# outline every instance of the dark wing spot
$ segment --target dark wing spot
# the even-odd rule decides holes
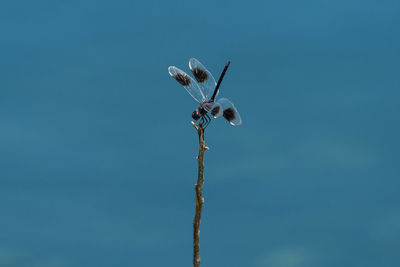
[[[197,81],[197,82],[202,83],[206,80],[207,80],[208,76],[208,74],[203,70],[197,67],[193,69],[192,72]]]
[[[227,108],[229,109],[225,109],[223,112],[223,117],[230,122],[235,119],[235,110],[232,108]]]
[[[211,115],[214,116],[217,114],[218,114],[218,113],[220,109],[220,105],[219,107],[218,105],[214,107],[211,111]]]
[[[191,81],[189,76],[186,75],[181,73],[178,73],[174,76],[173,77],[174,79],[179,82],[182,86],[186,86],[190,85]]]

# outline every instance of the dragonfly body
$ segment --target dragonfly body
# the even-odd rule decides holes
[[[193,112],[202,116],[206,115],[209,112],[206,110],[211,110],[214,104],[214,101],[210,100],[206,100],[201,103],[200,104],[198,108]],[[193,119],[198,120],[199,118],[195,119],[192,115]]]
[[[208,115],[208,111],[206,110],[210,110],[211,115],[213,115],[211,111],[212,111],[212,107],[214,106],[214,101],[210,100],[206,100],[201,103],[200,104],[198,108],[192,113],[192,118],[196,121],[200,119],[201,118],[203,118],[203,122],[207,122],[208,119],[208,122],[211,118]]]
[[[196,121],[200,119],[204,123],[206,127],[211,120],[210,113],[212,117],[217,118],[223,116],[231,125],[236,126],[241,125],[242,121],[238,112],[232,103],[227,98],[222,98],[215,100],[219,92],[219,87],[230,63],[230,62],[227,63],[217,83],[212,75],[197,59],[191,58],[189,61],[189,67],[195,79],[192,78],[187,74],[174,66],[170,66],[168,70],[171,76],[182,85],[195,100],[199,103],[199,107],[192,113],[192,118]]]

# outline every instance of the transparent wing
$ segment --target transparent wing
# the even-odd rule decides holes
[[[169,66],[168,69],[169,74],[184,87],[193,98],[200,103],[204,101],[206,99],[204,95],[197,82],[187,74],[185,72],[174,66]]]
[[[216,86],[216,82],[214,78],[210,72],[196,59],[192,57],[189,61],[189,67],[191,71],[203,92],[204,96],[208,99],[210,99],[213,93]]]
[[[242,124],[242,121],[240,115],[235,107],[232,102],[225,98],[222,98],[217,101],[217,102],[222,108],[222,115],[230,124],[234,126],[238,126]]]
[[[203,106],[207,112],[208,112],[215,118],[217,118],[223,115],[223,108],[221,104],[217,102],[211,102],[213,103],[208,103]]]

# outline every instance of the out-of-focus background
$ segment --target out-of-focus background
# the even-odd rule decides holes
[[[228,60],[232,63],[222,84],[220,95],[232,100],[243,117],[242,127],[232,127],[222,119],[214,120],[206,130],[206,141],[210,148],[205,157],[205,201],[201,231],[202,266],[301,267],[399,266],[400,253],[399,135],[400,5],[399,1],[196,1],[40,1],[2,1],[0,12],[0,266],[14,267],[190,266],[192,259],[192,221],[194,213],[194,185],[196,178],[197,133],[190,124],[192,112],[198,105],[179,84],[168,75],[167,68],[171,64],[187,71],[190,56],[199,59],[217,78]]]

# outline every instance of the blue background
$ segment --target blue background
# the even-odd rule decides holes
[[[400,5],[398,1],[154,1],[42,1],[2,1],[0,9],[0,266],[36,267],[137,266],[190,266],[192,259],[192,225],[198,149],[197,134],[189,121],[197,103],[168,75],[167,67],[173,64],[187,71],[189,57],[197,57],[217,78],[228,59],[232,62],[223,82],[220,95],[232,100],[243,117],[242,127],[232,127],[222,119],[214,120],[205,133],[207,145],[204,193],[205,201],[201,231],[202,266],[300,267],[326,266],[399,266],[400,254],[399,134]]]

